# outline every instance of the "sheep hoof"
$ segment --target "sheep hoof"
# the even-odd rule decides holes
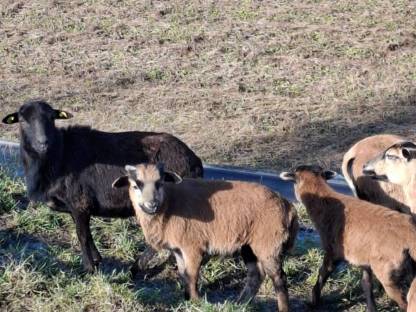
[[[310,306],[315,307],[319,305],[320,301],[320,300],[319,296],[314,293],[312,295]]]
[[[98,267],[101,262],[102,262],[102,258],[100,254],[96,254],[98,255],[94,255],[93,259],[94,267]]]
[[[140,271],[137,264],[135,262],[135,264],[131,266],[130,271],[131,277],[134,278],[138,275],[139,271]]]

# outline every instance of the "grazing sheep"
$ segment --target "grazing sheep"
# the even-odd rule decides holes
[[[411,216],[349,196],[335,192],[326,181],[336,174],[331,171],[324,171],[320,166],[299,166],[294,173],[285,172],[280,175],[283,179],[295,182],[295,193],[298,200],[302,202],[320,235],[322,245],[325,252],[323,263],[319,271],[319,276],[312,293],[312,304],[316,305],[319,301],[322,288],[338,261],[344,260],[353,265],[361,267],[364,271],[362,286],[366,297],[368,310],[375,311],[375,305],[372,290],[372,273],[376,276],[383,286],[388,296],[396,302],[404,310],[407,305],[403,289],[414,280],[416,265],[416,228]],[[408,293],[413,301],[413,284]]]
[[[188,179],[181,180],[178,175],[164,170],[162,165],[141,164],[136,166],[126,166],[127,175],[119,178],[113,183],[113,187],[118,188],[129,186],[129,195],[146,240],[154,249],[169,249],[174,253],[180,275],[186,284],[185,298],[198,299],[197,281],[202,258],[204,254],[231,254],[241,248],[241,253],[248,270],[247,282],[239,298],[240,302],[248,301],[256,294],[265,274],[271,277],[276,291],[279,311],[288,311],[288,297],[285,274],[282,265],[284,253],[293,246],[298,227],[296,211],[289,202],[265,187],[255,183]]]
[[[390,183],[401,189],[404,195],[404,201],[409,208],[412,214],[416,215],[416,145],[412,142],[400,141],[390,146],[365,164],[363,170],[364,174],[377,181],[385,181],[385,183]]]
[[[398,142],[405,141],[403,137],[392,135],[384,134],[382,135],[376,135],[368,137],[359,141],[352,146],[344,156],[342,166],[342,172],[354,195],[361,199],[369,201],[376,204],[382,205],[401,212],[410,213],[410,209],[404,195],[403,190],[400,186],[380,180],[376,180],[369,176],[363,173],[363,166],[370,160],[377,156],[389,147]]]
[[[141,132],[126,132],[112,133],[99,131],[83,126],[73,126],[66,128],[55,128],[55,119],[67,119],[73,117],[70,113],[54,109],[42,99],[27,102],[15,113],[6,116],[2,121],[7,124],[20,123],[20,152],[25,174],[28,196],[30,200],[48,203],[53,210],[71,213],[76,225],[77,235],[81,246],[84,268],[90,273],[102,259],[92,239],[90,228],[90,216],[113,217],[129,217],[135,214],[126,190],[116,190],[111,188],[111,182],[122,173],[124,164],[131,163],[164,161],[169,169],[177,171],[181,175],[191,177],[200,177],[204,173],[201,161],[183,142],[171,135],[163,133]]]

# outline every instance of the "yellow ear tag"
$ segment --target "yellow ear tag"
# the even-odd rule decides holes
[[[59,117],[62,118],[63,118],[67,119],[68,117],[66,112],[60,111],[59,113]]]

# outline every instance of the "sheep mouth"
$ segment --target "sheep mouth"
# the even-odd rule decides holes
[[[386,182],[389,182],[387,176],[385,175],[378,175],[374,170],[370,169],[363,168],[363,174],[368,177],[369,177],[374,180]]]
[[[158,212],[158,208],[157,207],[153,209],[151,209],[143,205],[140,205],[140,207],[142,210],[144,212],[149,215],[154,215]]]
[[[385,175],[370,175],[370,178],[377,181],[388,182],[389,182],[388,177]]]

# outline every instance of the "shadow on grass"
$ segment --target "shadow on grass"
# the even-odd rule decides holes
[[[4,266],[11,262],[15,262],[19,263],[25,261],[46,276],[51,277],[59,271],[63,271],[75,277],[78,270],[67,263],[58,259],[50,254],[50,243],[42,239],[26,233],[19,233],[13,229],[7,229],[3,230],[0,230],[0,265]],[[59,247],[67,248],[70,244],[59,242]]]
[[[292,131],[282,134],[272,133],[260,136],[255,136],[251,138],[244,137],[244,142],[239,139],[230,143],[227,153],[233,155],[242,153],[254,155],[250,158],[251,163],[260,167],[270,169],[288,169],[307,162],[313,162],[336,169],[340,166],[339,159],[329,156],[340,153],[345,153],[355,142],[368,136],[383,133],[397,134],[407,136],[412,132],[416,118],[416,92],[407,96],[399,98],[392,96],[379,105],[373,106],[363,103],[364,110],[368,111],[372,110],[371,119],[365,122],[359,121],[360,123],[335,117],[314,121],[306,115]],[[335,116],[343,115],[343,111],[349,108],[340,107]],[[270,156],[270,150],[276,150]],[[253,147],[245,150],[244,146]],[[358,111],[355,116],[360,116]]]

